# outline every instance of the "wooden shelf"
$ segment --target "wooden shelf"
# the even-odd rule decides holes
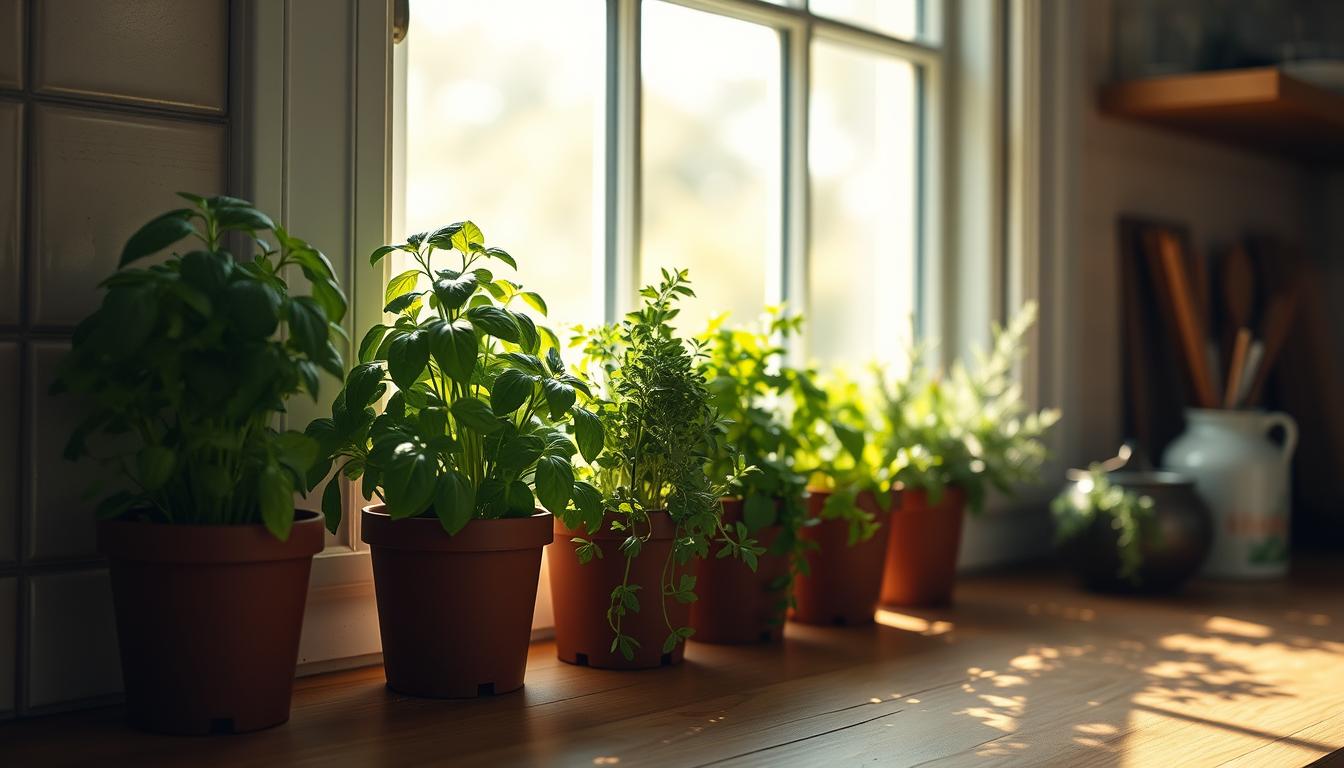
[[[1157,125],[1213,140],[1308,161],[1344,162],[1344,95],[1303,81],[1273,67],[1164,76],[1107,85],[1101,93],[1102,111],[1111,115]]]
[[[604,671],[561,664],[550,642],[532,646],[526,688],[516,693],[465,701],[414,699],[387,690],[379,666],[306,678],[297,683],[291,721],[275,728],[241,736],[189,738],[155,736],[126,730],[118,707],[0,723],[0,766],[268,766],[423,765],[484,766],[798,766],[878,764],[885,766],[1114,765],[1304,765],[1344,745],[1344,561],[1326,562],[1295,562],[1291,581],[1194,583],[1180,596],[1153,599],[1083,594],[1064,575],[1046,570],[1010,570],[963,578],[952,608],[879,613],[877,626],[837,628],[788,625],[780,645],[736,647],[690,643],[684,665],[641,672]]]

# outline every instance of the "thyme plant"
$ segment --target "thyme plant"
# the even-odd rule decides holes
[[[123,477],[128,487],[104,498],[97,509],[101,518],[133,516],[165,523],[242,525],[260,522],[277,538],[287,540],[294,518],[293,496],[317,458],[318,444],[298,431],[277,431],[271,426],[287,398],[304,390],[316,399],[321,370],[341,377],[343,362],[333,340],[345,335],[339,324],[348,306],[327,258],[309,243],[295,237],[244,200],[179,193],[191,206],[169,211],[146,224],[125,243],[116,272],[101,284],[105,291],[101,306],[78,326],[52,391],[78,393],[91,407],[72,435],[64,453],[71,460],[92,454]],[[311,295],[291,295],[284,272],[296,267],[310,283]],[[97,434],[107,435],[120,449],[93,448],[88,438]],[[146,266],[141,261],[167,249],[168,259]],[[245,244],[248,252],[234,255],[227,243]]]
[[[575,478],[573,461],[577,451],[589,462],[598,459],[605,438],[598,415],[583,406],[590,394],[587,384],[566,369],[554,334],[520,309],[525,305],[544,315],[547,308],[541,296],[510,280],[496,277],[488,266],[516,268],[515,258],[501,248],[486,247],[483,232],[466,220],[374,250],[370,262],[377,264],[393,252],[405,253],[415,265],[391,279],[385,291],[386,311],[396,319],[369,329],[359,345],[359,359],[334,402],[331,417],[314,420],[306,432],[321,444],[323,459],[308,475],[310,489],[320,483],[335,464],[340,472],[326,484],[322,505],[329,529],[337,529],[343,506],[339,478],[360,479],[365,500],[378,496],[392,518],[437,516],[447,534],[457,533],[472,520],[533,516],[538,502],[554,514],[566,514],[571,505],[586,517],[601,517],[602,499],[594,485]],[[454,261],[450,268],[436,262],[443,255]]]
[[[613,633],[611,649],[631,660],[640,642],[622,631],[622,618],[641,609],[641,594],[655,593],[668,632],[661,651],[666,654],[693,634],[689,626],[674,626],[666,608],[668,598],[684,604],[695,601],[695,575],[686,572],[691,560],[708,556],[712,543],[719,544],[716,557],[738,557],[754,570],[761,551],[743,523],[724,526],[720,498],[748,469],[737,464],[729,477],[710,479],[705,466],[723,450],[725,424],[713,406],[698,360],[704,354],[698,342],[686,343],[674,333],[670,321],[678,314],[677,301],[694,296],[686,271],[664,272],[661,284],[641,289],[642,306],[618,324],[582,331],[574,343],[584,350],[583,366],[597,393],[595,407],[606,434],[606,450],[597,460],[592,476],[608,514],[590,514],[579,509],[561,515],[570,528],[596,532],[607,519],[610,529],[627,533],[618,550],[626,560],[622,580],[611,592],[607,618]],[[631,583],[631,565],[653,533],[650,513],[665,510],[675,528],[673,546],[656,585]],[[581,563],[605,556],[596,541],[580,536],[573,538]]]

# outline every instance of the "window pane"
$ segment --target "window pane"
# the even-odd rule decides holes
[[[551,316],[562,322],[596,322],[602,319],[598,284],[601,240],[595,233],[596,169],[604,78],[605,14],[604,4],[585,0],[491,0],[439,0],[414,4],[414,21],[407,39],[406,178],[406,228],[413,233],[469,217],[481,227],[489,244],[509,250],[520,262],[518,280],[547,298]]]
[[[814,43],[809,144],[812,228],[809,267],[809,355],[821,362],[900,361],[903,357],[917,298],[916,244],[917,240],[917,71],[909,62],[818,41]]]
[[[658,281],[660,267],[689,267],[698,299],[686,304],[678,325],[689,332],[700,332],[709,318],[728,311],[739,321],[749,321],[759,315],[772,287],[779,285],[779,230],[781,145],[780,56],[778,33],[771,28],[653,0],[644,2],[642,51],[643,117],[642,284]]]
[[[809,7],[814,13],[869,28],[897,37],[912,39],[919,35],[920,0],[811,0]]]

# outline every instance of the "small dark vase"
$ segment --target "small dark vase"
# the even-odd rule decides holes
[[[1176,591],[1200,569],[1211,547],[1214,532],[1211,513],[1195,491],[1193,480],[1176,473],[1160,471],[1111,472],[1108,478],[1112,484],[1151,498],[1153,502],[1152,515],[1141,525],[1139,533],[1142,561],[1132,578],[1122,577],[1120,556],[1117,548],[1118,532],[1112,527],[1110,516],[1098,516],[1087,529],[1060,545],[1061,555],[1085,588],[1096,591],[1156,594]]]

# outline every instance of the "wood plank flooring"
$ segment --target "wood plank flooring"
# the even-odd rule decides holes
[[[878,614],[882,624],[865,628],[815,628],[789,624],[782,646],[737,648],[692,644],[682,667],[635,673],[605,672],[558,663],[549,642],[532,646],[527,687],[519,693],[472,701],[421,701],[387,691],[378,666],[299,680],[291,722],[265,732],[233,737],[171,738],[126,731],[117,707],[0,725],[0,764],[18,766],[79,765],[283,765],[809,766],[822,765],[955,766],[1037,765],[1098,766],[1306,765],[1344,746],[1344,564],[1316,564],[1296,571],[1292,581],[1262,584],[1198,583],[1176,598],[1146,599],[1086,595],[1049,570],[1018,570],[963,579],[954,608]]]

